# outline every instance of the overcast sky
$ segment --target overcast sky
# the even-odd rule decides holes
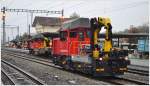
[[[30,9],[49,10],[60,10],[64,9],[64,15],[65,17],[69,17],[74,11],[82,17],[90,17],[88,18],[101,16],[104,17],[108,17],[111,19],[113,27],[113,32],[122,31],[125,29],[130,27],[130,25],[138,26],[144,24],[144,23],[148,23],[149,19],[149,12],[148,5],[149,7],[148,0],[0,0],[0,7],[6,6],[8,8],[15,8],[22,9],[20,8],[26,9]],[[27,32],[27,20],[29,24],[30,22],[31,24],[30,14],[28,14],[28,20],[27,17],[27,13],[13,13],[7,12],[6,15],[6,25],[15,25],[20,27],[20,34],[22,34],[25,32]],[[7,38],[9,36],[11,40],[13,38],[12,34],[12,30],[14,36],[16,35],[16,31],[15,27],[14,30],[9,29],[11,28],[6,28]],[[34,14],[34,16],[46,16],[55,17],[59,17],[62,15],[55,14],[51,15],[41,14]],[[35,31],[33,27],[31,30],[32,33],[35,33]],[[0,22],[2,26],[2,21],[0,21]],[[2,15],[1,13],[0,18]]]

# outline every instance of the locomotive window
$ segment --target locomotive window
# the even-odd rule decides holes
[[[89,30],[86,34],[86,35],[89,39],[91,36],[91,34]]]
[[[67,39],[67,32],[66,31],[62,31],[61,33],[60,31],[60,38],[63,42],[64,41]]]
[[[70,36],[71,38],[75,38],[77,36],[77,32],[70,32]]]
[[[49,40],[53,39],[51,38],[53,37],[48,37]]]
[[[79,32],[79,41],[84,41],[84,32]]]

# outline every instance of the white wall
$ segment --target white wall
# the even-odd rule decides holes
[[[36,23],[35,29],[37,33],[49,32],[53,32],[51,33],[56,32],[60,29],[60,26],[44,26],[37,24]]]

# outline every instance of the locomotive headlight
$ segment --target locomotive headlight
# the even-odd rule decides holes
[[[128,57],[126,55],[125,60],[128,60]]]
[[[101,61],[104,59],[100,58],[98,59]]]
[[[71,58],[74,58],[74,56],[71,56]]]
[[[123,59],[123,57],[118,57],[121,59]]]

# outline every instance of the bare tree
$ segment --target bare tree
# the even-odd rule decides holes
[[[79,18],[81,16],[75,12],[69,16],[71,17],[69,18]]]

